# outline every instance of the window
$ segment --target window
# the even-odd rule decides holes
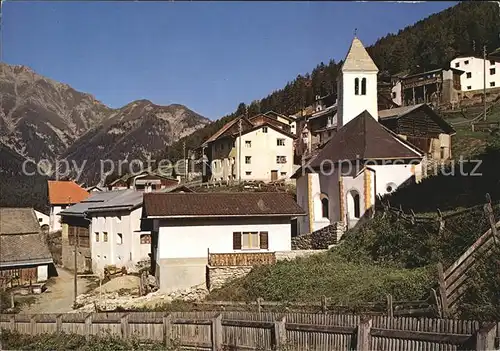
[[[460,62],[456,62],[455,65],[456,68],[460,67]]]
[[[117,223],[119,223],[121,222],[121,215],[119,215],[116,217]]]
[[[495,87],[495,82],[490,82],[490,87]]]
[[[251,175],[252,172],[251,171],[247,171],[244,173],[248,176]]]
[[[322,217],[325,218],[329,218],[329,201],[327,197],[323,195],[322,200],[321,198],[322,212]]]
[[[276,156],[276,163],[281,164],[285,164],[286,162],[286,156]]]
[[[123,244],[123,235],[121,233],[117,233],[117,244],[119,245]]]
[[[251,164],[251,156],[245,156],[245,163],[247,164]]]
[[[140,236],[140,243],[143,244],[151,244],[151,235],[149,234],[143,234],[141,235]]]
[[[490,65],[495,65],[495,60],[490,60]]]
[[[466,65],[470,64],[469,63],[469,60],[465,60],[464,63]]]
[[[490,75],[495,75],[496,71],[495,68],[490,68],[489,73],[490,71]]]
[[[263,128],[262,126],[262,131],[263,133],[267,133],[268,131],[268,127],[264,126]]]
[[[259,232],[233,232],[233,250],[264,249],[269,249],[268,240],[268,232],[263,231]]]
[[[392,92],[392,98],[395,99],[397,95],[396,96],[396,92]]]
[[[467,90],[471,90],[471,86],[467,86]]]
[[[107,232],[103,232],[103,242],[108,242],[108,234]]]
[[[38,221],[41,222],[44,220],[42,218],[38,218]]]
[[[287,173],[285,172],[281,172],[280,175],[282,176],[286,176]]]
[[[95,232],[95,242],[99,242],[99,232]]]
[[[277,139],[277,146],[285,146],[285,139]]]
[[[355,78],[355,84],[354,88],[355,92],[355,95],[359,95],[359,78]]]
[[[251,146],[251,141],[246,140],[245,143],[245,147],[250,148]]]
[[[466,74],[466,78],[471,78],[472,77],[472,73],[471,72],[467,72]]]
[[[360,218],[360,197],[358,193],[357,193],[353,196],[354,202],[354,214],[355,218]]]
[[[440,157],[441,159],[445,159],[445,147],[441,147],[440,150]]]
[[[361,85],[361,95],[366,95],[366,78],[362,78]]]

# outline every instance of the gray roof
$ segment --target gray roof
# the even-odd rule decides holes
[[[60,215],[67,216],[75,216],[82,217],[92,208],[97,207],[114,198],[126,193],[129,189],[124,190],[120,190],[106,191],[92,193],[88,198],[81,202],[67,208],[59,213]]]
[[[9,234],[15,234],[40,233],[40,226],[34,211],[32,208],[0,208],[0,235]]]
[[[52,256],[43,235],[40,231],[40,227],[33,209],[29,208],[0,208],[0,267],[9,267],[17,265],[32,265],[53,263]]]
[[[125,210],[130,211],[141,206],[143,201],[143,196],[144,192],[131,189],[127,189],[122,191],[119,195],[112,198],[106,201],[98,203],[90,207],[87,211],[91,214],[95,212],[99,212],[121,210]]]
[[[364,71],[379,72],[377,67],[368,53],[360,40],[356,36],[352,42],[350,48],[342,66],[342,71]]]
[[[424,103],[423,103],[415,105],[398,107],[397,108],[387,109],[378,111],[378,115],[380,119],[398,117],[400,117],[424,105]]]

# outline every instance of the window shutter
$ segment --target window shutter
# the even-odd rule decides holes
[[[268,232],[260,232],[260,248],[263,249],[267,249],[269,248],[268,241]]]
[[[240,250],[242,247],[242,237],[241,232],[233,232],[233,250]]]

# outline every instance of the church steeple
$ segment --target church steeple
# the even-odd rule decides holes
[[[341,68],[341,73],[338,80],[338,126],[339,128],[346,124],[361,113],[366,110],[376,119],[378,119],[377,88],[377,77],[378,69],[360,40],[355,36],[352,41],[351,45]]]

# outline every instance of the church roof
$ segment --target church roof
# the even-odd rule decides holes
[[[359,115],[337,131],[337,132],[327,143],[322,149],[320,153],[310,163],[310,167],[319,167],[323,161],[327,160],[334,163],[345,160],[356,161],[354,160],[401,159],[418,159],[423,156],[415,147],[401,139],[392,132],[383,126],[376,120],[365,110]]]
[[[349,71],[372,71],[379,72],[377,67],[368,53],[360,40],[356,37],[354,37],[347,55],[342,66],[342,72]]]

